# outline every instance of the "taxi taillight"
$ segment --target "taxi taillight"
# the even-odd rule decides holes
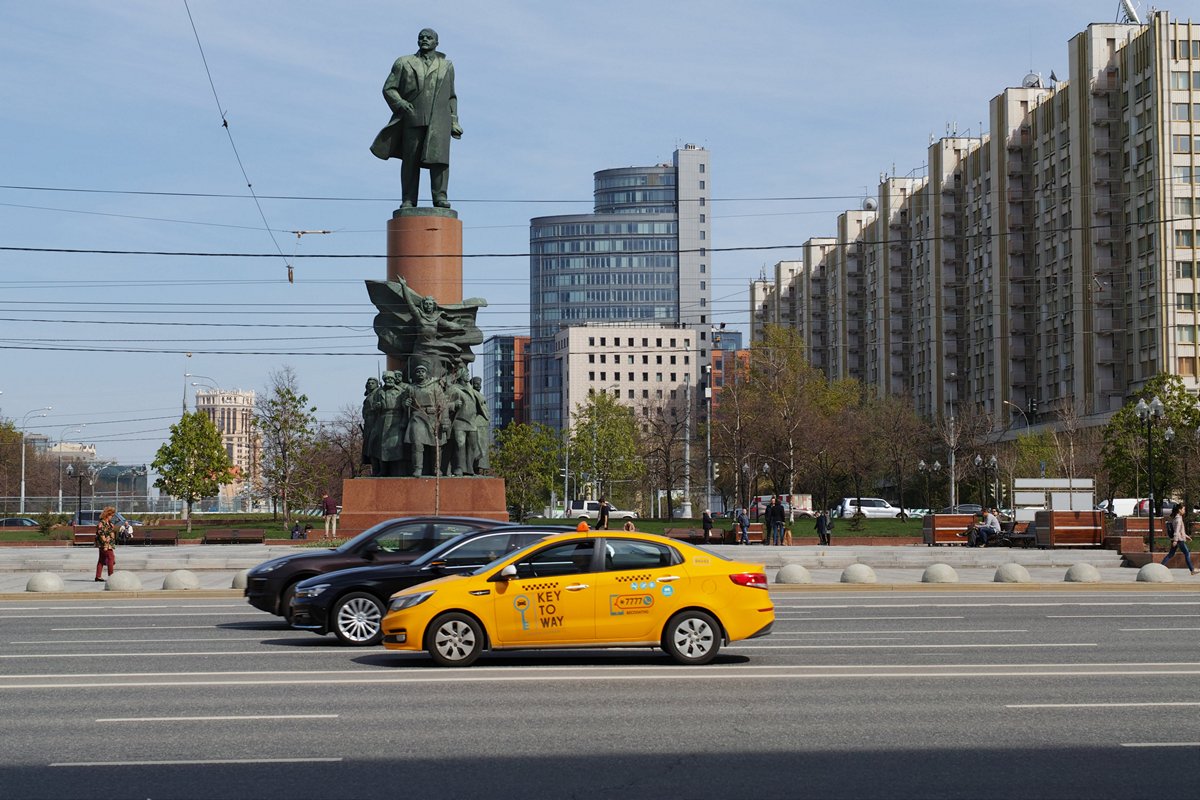
[[[755,588],[768,589],[766,573],[753,572],[742,573],[732,574],[728,577],[737,585]]]

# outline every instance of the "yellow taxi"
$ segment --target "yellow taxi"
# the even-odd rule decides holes
[[[440,666],[469,666],[484,652],[534,648],[660,647],[681,664],[698,665],[710,662],[724,643],[767,635],[775,622],[763,565],[731,561],[711,551],[655,535],[636,532],[582,531],[551,536],[520,551],[505,556],[469,574],[443,577],[394,594],[382,623],[384,647],[391,650],[424,651]]]

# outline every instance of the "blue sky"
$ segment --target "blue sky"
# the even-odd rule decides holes
[[[96,444],[102,458],[148,463],[178,416],[190,380],[261,391],[271,370],[290,365],[323,419],[360,402],[362,382],[380,368],[363,280],[383,278],[384,226],[399,195],[398,162],[379,162],[366,149],[389,115],[379,90],[395,57],[414,51],[417,31],[433,26],[454,66],[464,138],[453,146],[450,196],[464,224],[464,296],[484,296],[491,305],[479,316],[486,335],[527,331],[528,257],[528,228],[531,216],[590,211],[594,170],[669,161],[674,148],[693,142],[710,150],[714,249],[792,245],[833,232],[836,215],[876,188],[880,173],[923,174],[928,140],[951,126],[977,136],[990,99],[1031,71],[1068,75],[1067,41],[1090,23],[1116,20],[1117,0],[861,2],[610,0],[606,2],[318,2],[287,0],[120,0],[112,2],[41,1],[0,5],[0,243],[3,247],[274,255],[265,258],[0,251],[0,416],[19,420],[30,410],[51,404],[50,416],[30,420],[29,430]],[[725,252],[713,258],[714,320],[745,328],[749,285],[763,267],[798,256],[794,248]],[[222,112],[263,212],[252,201],[221,119]],[[187,13],[189,7],[211,72],[212,87]],[[373,258],[294,258],[294,255],[368,254]],[[293,230],[332,230],[332,234],[295,237]],[[295,265],[295,284],[287,283],[285,261]],[[1192,7],[1178,6],[1173,17],[1195,16]]]

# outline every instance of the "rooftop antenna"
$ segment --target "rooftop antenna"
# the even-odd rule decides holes
[[[1133,4],[1132,0],[1121,0],[1118,10],[1117,23],[1128,23],[1138,25],[1142,25],[1143,23],[1136,9]]]

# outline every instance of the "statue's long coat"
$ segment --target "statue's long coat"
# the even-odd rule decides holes
[[[406,55],[397,59],[383,87],[383,95],[393,113],[390,122],[380,131],[370,149],[379,159],[400,158],[402,137],[412,135],[408,129],[418,127],[427,128],[421,160],[421,166],[449,164],[451,129],[458,124],[453,64],[440,52],[435,52],[431,68],[427,68],[423,59],[418,55]],[[397,101],[400,97],[413,105],[412,114],[405,114],[397,108]]]

